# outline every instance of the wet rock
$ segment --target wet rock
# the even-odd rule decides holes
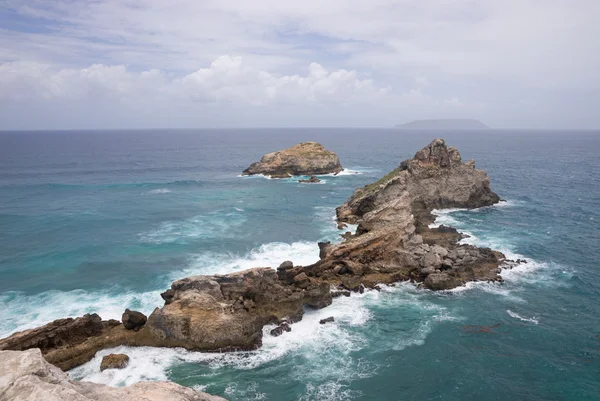
[[[340,291],[332,291],[332,297],[335,298],[341,296],[349,297],[351,296],[351,292],[346,290],[342,290]]]
[[[348,227],[347,224],[346,224],[342,222],[338,222],[337,227],[338,230],[342,230]]]
[[[270,335],[276,337],[281,335],[285,332],[290,332],[292,329],[288,323],[283,321],[280,325],[270,331]]]
[[[324,324],[334,322],[334,317],[327,317],[329,318],[322,319],[318,322],[321,324]]]
[[[425,279],[423,283],[425,288],[436,291],[442,290],[446,290],[454,288],[460,285],[460,281],[456,278],[451,276],[446,273],[434,273],[428,275]]]
[[[124,354],[110,354],[103,357],[102,362],[101,360],[100,370],[103,371],[107,369],[122,369],[126,367],[129,363],[130,359],[128,355]]]
[[[141,329],[145,324],[148,318],[142,313],[137,311],[133,311],[126,309],[122,316],[122,321],[125,328],[129,330],[133,330],[137,331]]]
[[[315,176],[312,176],[308,179],[302,179],[297,181],[300,183],[319,183],[322,181]]]

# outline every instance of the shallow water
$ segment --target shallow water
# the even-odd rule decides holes
[[[125,370],[97,372],[103,351],[91,362],[70,372],[73,377],[118,386],[142,380],[172,380],[235,400],[507,400],[597,400],[600,393],[600,274],[597,267],[600,211],[600,136],[598,132],[527,131],[451,132],[440,133],[385,130],[328,129],[324,130],[257,130],[0,133],[0,335],[46,323],[56,318],[97,311],[103,318],[118,318],[126,306],[148,313],[163,303],[159,295],[173,280],[194,274],[223,273],[258,266],[275,266],[287,259],[303,265],[318,260],[318,240],[336,240],[338,234],[333,219],[335,207],[345,202],[353,190],[385,174],[439,135],[490,174],[493,189],[508,202],[474,211],[439,211],[436,223],[450,224],[472,236],[464,241],[500,250],[513,258],[525,258],[529,262],[503,274],[505,284],[474,283],[446,293],[433,293],[405,284],[336,300],[330,308],[308,312],[291,332],[276,338],[265,335],[263,348],[253,352],[222,354],[194,353],[176,349],[126,348],[133,362]],[[347,174],[325,177],[321,185],[298,184],[295,179],[278,180],[239,176],[240,172],[264,153],[308,140],[317,140],[338,153]],[[319,318],[335,316],[336,324],[318,325]]]

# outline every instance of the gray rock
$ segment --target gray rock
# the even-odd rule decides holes
[[[99,384],[88,382],[69,380],[67,374],[47,362],[43,357],[39,349],[31,349],[26,351],[0,351],[0,401],[7,401],[137,401],[141,400],[148,401],[227,401],[220,397],[214,396],[170,382],[141,382],[127,387],[115,388]]]

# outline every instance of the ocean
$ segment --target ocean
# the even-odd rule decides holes
[[[249,400],[600,400],[600,191],[600,131],[405,131],[389,129],[247,129],[239,130],[189,130],[22,132],[0,132],[0,337],[59,318],[97,312],[103,319],[119,318],[126,307],[148,313],[164,303],[159,295],[174,280],[192,275],[232,272],[252,267],[276,266],[288,259],[299,265],[318,261],[317,240],[340,241],[334,220],[335,211],[356,189],[384,175],[438,136],[489,173],[492,189],[507,201],[481,210],[438,210],[436,224],[452,225],[471,236],[464,241],[500,250],[512,259],[523,258],[529,262],[503,274],[505,284],[474,283],[448,292],[434,293],[406,283],[335,299],[333,305],[320,311],[308,310],[303,320],[281,337],[264,336],[264,347],[252,352],[214,354],[172,349],[119,347],[132,358],[127,369],[99,372],[100,357],[116,350],[102,350],[92,361],[69,372],[71,377],[120,387],[144,380],[170,380],[236,401]],[[320,184],[298,184],[297,178],[281,180],[240,176],[241,171],[263,155],[305,141],[318,141],[338,154],[346,170],[338,176],[325,176]],[[336,324],[318,325],[319,319],[334,315]]]

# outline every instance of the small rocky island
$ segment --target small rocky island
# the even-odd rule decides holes
[[[288,178],[292,176],[311,176],[327,174],[337,174],[343,170],[338,157],[335,153],[328,150],[321,144],[314,142],[304,142],[281,151],[269,153],[263,156],[259,162],[252,163],[247,169],[242,172],[242,175],[254,175],[261,174],[273,178]]]
[[[462,236],[456,229],[444,226],[429,228],[434,219],[431,210],[445,208],[477,208],[497,204],[501,199],[490,189],[490,181],[485,171],[476,169],[473,160],[463,162],[458,149],[447,147],[444,140],[436,139],[378,181],[356,190],[349,200],[336,209],[338,224],[343,228],[345,222],[357,225],[357,231],[338,244],[319,243],[320,261],[308,266],[296,266],[290,261],[285,261],[277,268],[259,267],[224,275],[203,275],[177,280],[161,295],[165,302],[164,306],[156,308],[148,318],[134,311],[125,311],[121,322],[114,320],[103,321],[97,314],[57,320],[39,328],[17,333],[0,341],[0,350],[24,351],[33,348],[39,348],[47,361],[65,371],[91,360],[98,350],[124,345],[135,346],[180,347],[191,350],[219,352],[256,349],[262,345],[263,326],[274,323],[278,328],[270,330],[270,335],[279,336],[293,330],[293,323],[302,319],[305,307],[320,309],[329,306],[335,297],[344,296],[400,281],[410,281],[428,290],[448,290],[472,281],[501,282],[500,269],[520,263],[507,260],[503,254],[493,250],[460,243]],[[272,168],[271,172],[297,172]],[[19,353],[5,355],[19,359]],[[324,323],[336,324],[334,320],[325,319]],[[19,366],[5,365],[12,371]],[[22,353],[28,359],[32,353]]]

